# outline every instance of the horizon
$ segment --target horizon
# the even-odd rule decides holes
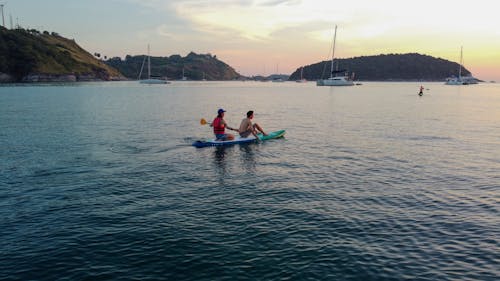
[[[291,74],[298,68],[330,59],[335,24],[338,26],[335,51],[335,58],[347,58],[388,54],[417,53],[460,63],[460,49],[463,45],[463,66],[477,78],[486,81],[500,81],[500,31],[495,27],[500,26],[500,20],[492,9],[485,9],[491,1],[477,0],[473,6],[461,7],[453,6],[453,1],[438,2],[426,0],[415,3],[401,3],[397,1],[382,0],[375,3],[363,0],[352,1],[350,5],[334,5],[327,1],[311,1],[289,0],[260,1],[190,0],[186,1],[138,0],[81,1],[68,3],[62,0],[39,1],[31,0],[0,1],[3,6],[4,26],[8,28],[18,26],[27,29],[54,32],[71,39],[90,53],[96,52],[111,58],[147,54],[147,45],[151,44],[151,55],[166,57],[177,54],[185,57],[189,52],[214,55],[244,76],[252,76],[278,74]]]

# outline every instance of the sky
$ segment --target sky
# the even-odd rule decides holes
[[[82,47],[91,53],[100,53],[109,57],[146,54],[150,43],[152,56],[186,55],[190,52],[215,55],[243,75],[269,75],[275,73],[290,74],[302,66],[330,59],[334,28],[338,25],[335,57],[342,58],[386,54],[419,53],[460,63],[460,50],[463,45],[463,64],[475,77],[487,81],[500,81],[500,13],[494,0],[480,0],[461,2],[454,0],[423,0],[415,1],[393,0],[352,0],[346,1],[324,0],[146,0],[0,0],[3,5],[5,27],[17,26],[58,33],[65,37],[73,39]]]

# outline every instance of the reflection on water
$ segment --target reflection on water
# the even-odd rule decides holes
[[[256,168],[255,153],[254,148],[257,146],[254,144],[243,144],[245,145],[240,145],[240,153],[241,151],[240,157],[242,162],[243,168],[245,170],[253,175],[256,174]]]
[[[239,175],[256,175],[257,165],[258,165],[256,159],[259,152],[257,144],[241,144],[239,145],[224,147],[213,147],[213,159],[216,176],[220,184],[223,184],[228,177]]]
[[[498,189],[500,160],[500,84],[456,87],[427,83],[431,90],[419,98],[416,91],[421,83],[365,83],[359,87],[318,87],[313,83],[283,83],[279,85],[256,82],[177,83],[164,87],[144,87],[132,81],[123,83],[96,83],[75,87],[28,86],[24,87],[0,87],[0,188],[0,279],[33,280],[131,279],[203,280],[216,275],[219,280],[274,280],[279,279],[310,280],[499,280],[499,242]],[[207,126],[199,126],[198,117],[212,115],[215,108],[228,107],[227,120],[238,120],[249,105],[260,113],[257,121],[270,130],[287,129],[287,138],[245,145],[198,148],[185,145],[213,134]]]
[[[215,147],[214,154],[214,159],[216,163],[216,164],[220,165],[224,165],[224,160],[226,151],[226,147],[220,146],[222,147]]]
[[[225,176],[227,176],[228,172],[227,171],[227,164],[225,160],[226,154],[226,147],[214,147],[214,158],[215,168],[217,176],[218,181],[220,184],[224,184],[224,180]]]

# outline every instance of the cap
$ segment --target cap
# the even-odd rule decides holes
[[[220,108],[219,110],[218,108],[218,114],[220,114],[227,111],[223,110],[225,109]]]

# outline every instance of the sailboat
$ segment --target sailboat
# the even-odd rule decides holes
[[[296,80],[297,83],[303,83],[307,82],[307,80],[303,78],[303,67],[301,67],[301,70],[300,79]]]
[[[147,64],[148,70],[148,78],[146,79],[140,80],[142,73],[146,57],[145,58],[142,64],[138,79],[141,84],[169,84],[170,82],[165,79],[153,78],[151,78],[151,74],[150,55],[150,47],[148,43],[148,53],[147,58],[148,66]]]
[[[445,84],[448,85],[463,85],[476,84],[478,83],[476,78],[475,78],[471,75],[463,77],[461,74],[462,67],[463,61],[463,45],[461,48],[460,56],[460,60],[458,76],[459,77],[455,77],[455,76],[447,78]]]
[[[277,63],[276,71],[276,75],[273,79],[272,82],[284,82],[284,81],[280,74],[279,73],[279,66]]]
[[[461,48],[460,57],[460,61],[459,68],[458,77],[451,77],[447,78],[445,84],[448,85],[466,85],[466,84],[462,78],[461,74],[463,58],[463,45]]]
[[[184,66],[182,70],[182,75],[181,80],[183,81],[187,81],[187,78],[184,73]]]
[[[337,26],[335,26],[334,39],[332,51],[331,67],[330,76],[328,79],[323,79],[317,80],[317,86],[353,86],[354,84],[352,80],[346,75],[346,71],[344,70],[338,70],[334,71],[333,66],[334,68],[334,56],[336,40]],[[344,72],[343,76],[337,74]]]

